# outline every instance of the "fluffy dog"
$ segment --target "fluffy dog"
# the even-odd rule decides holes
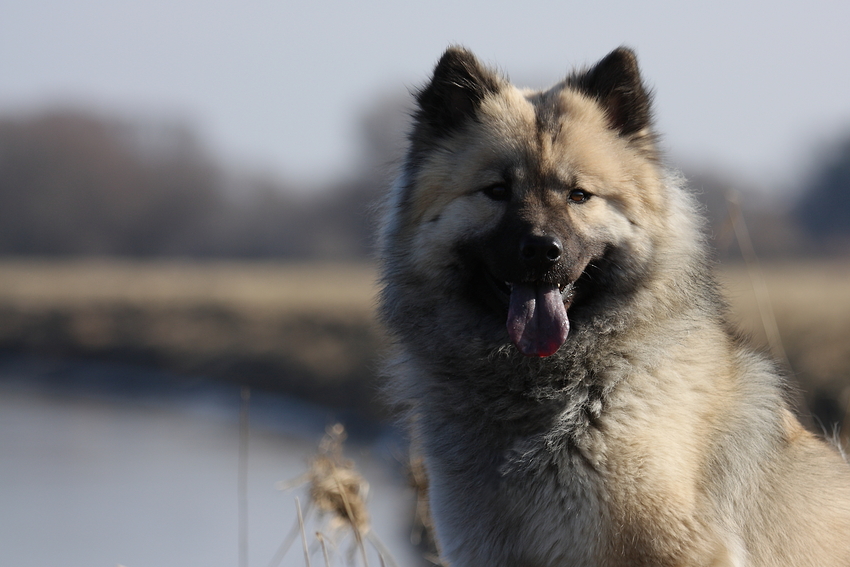
[[[389,197],[382,234],[382,318],[397,343],[390,367],[395,398],[405,406],[430,479],[430,502],[441,554],[452,567],[655,566],[850,567],[850,469],[836,450],[804,430],[790,411],[775,365],[752,351],[727,323],[726,307],[717,290],[695,206],[680,180],[663,168],[655,138],[648,95],[632,51],[618,48],[595,65],[542,92],[519,90],[464,49],[450,48],[438,62],[431,81],[419,92],[408,152],[399,178]]]

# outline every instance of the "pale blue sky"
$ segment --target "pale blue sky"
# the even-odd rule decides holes
[[[0,112],[38,109],[46,105],[74,103],[145,116],[161,114],[189,118],[216,153],[232,161],[266,169],[285,177],[321,183],[357,166],[357,117],[375,97],[419,87],[448,43],[461,43],[526,86],[545,87],[561,78],[572,66],[591,63],[622,43],[638,51],[646,81],[656,89],[656,110],[665,145],[680,159],[728,168],[744,178],[779,188],[798,176],[821,142],[850,129],[850,2],[819,0],[804,3],[722,0],[697,4],[673,0],[626,2],[483,1],[438,0],[417,4],[385,0],[353,2],[273,0],[0,0]]]

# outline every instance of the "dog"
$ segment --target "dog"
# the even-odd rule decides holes
[[[520,90],[461,47],[450,47],[440,59],[427,86],[418,91],[407,153],[387,200],[379,242],[381,265],[380,316],[395,344],[387,365],[392,398],[403,408],[429,477],[430,506],[441,556],[452,567],[654,566],[850,567],[850,469],[836,449],[805,430],[789,408],[787,390],[774,364],[747,346],[731,324],[715,279],[699,212],[682,179],[664,166],[652,121],[651,100],[632,50],[622,47],[546,91]]]

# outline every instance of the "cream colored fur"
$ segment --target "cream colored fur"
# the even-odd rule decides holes
[[[681,179],[664,171],[643,131],[622,135],[609,124],[610,112],[601,102],[567,83],[553,88],[548,106],[557,110],[553,136],[542,135],[531,93],[494,78],[497,86],[476,105],[474,119],[461,119],[448,133],[427,139],[392,191],[382,238],[384,265],[383,318],[398,343],[389,370],[398,402],[407,407],[430,480],[430,498],[437,538],[446,562],[453,567],[712,567],[850,567],[850,469],[835,449],[802,428],[787,406],[782,381],[772,364],[754,352],[732,331],[708,267],[696,208]],[[511,209],[480,190],[499,181],[508,167],[515,168],[511,201],[543,218],[540,226],[569,226],[572,235],[608,254],[591,260],[577,286],[593,286],[592,268],[599,264],[612,281],[631,278],[625,291],[568,308],[573,329],[559,352],[543,360],[519,356],[498,325],[498,317],[464,296],[466,257],[485,245]],[[555,179],[593,195],[579,207],[569,203],[563,190],[538,185],[534,179]]]

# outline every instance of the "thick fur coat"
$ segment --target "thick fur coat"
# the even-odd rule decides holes
[[[519,90],[464,49],[451,48],[443,55],[429,84],[419,91],[408,153],[388,200],[381,238],[382,274],[381,316],[397,345],[389,367],[394,397],[405,408],[430,480],[430,504],[441,554],[452,567],[656,566],[850,567],[850,469],[835,450],[803,429],[788,407],[781,380],[771,362],[754,353],[732,329],[712,274],[696,208],[681,179],[663,169],[656,144],[648,96],[632,51],[618,48],[594,66],[543,92]]]

